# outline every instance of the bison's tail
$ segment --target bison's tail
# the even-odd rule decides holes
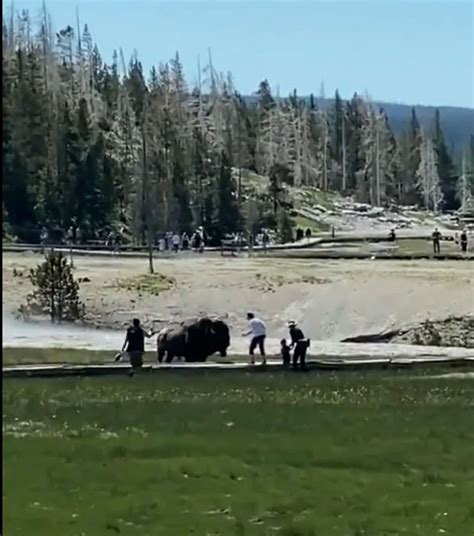
[[[157,359],[159,363],[162,363],[164,357],[166,353],[165,345],[167,341],[168,334],[167,331],[163,330],[164,331],[160,332],[157,338]]]
[[[165,356],[166,352],[163,348],[158,348],[158,354],[157,358],[159,363],[162,363]]]

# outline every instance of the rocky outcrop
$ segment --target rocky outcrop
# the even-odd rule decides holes
[[[342,342],[363,343],[386,343],[405,344],[421,346],[455,347],[470,348],[474,348],[474,315],[468,315],[460,317],[452,317],[442,320],[434,321],[428,320],[416,325],[374,334],[361,335],[344,339]]]

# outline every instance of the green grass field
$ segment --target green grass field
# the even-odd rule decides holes
[[[474,438],[474,382],[470,380],[438,380],[391,373],[294,374],[275,373],[207,374],[152,373],[134,377],[39,380],[3,380],[3,535],[165,535],[313,535],[332,536],[431,535],[440,534],[471,536],[474,526],[474,471],[472,461]]]
[[[58,349],[24,348],[4,348],[2,352],[2,362],[4,366],[13,365],[40,364],[60,364],[64,363],[81,364],[103,364],[112,362],[117,351],[107,351],[99,350],[95,351],[76,349],[56,348]],[[147,352],[144,356],[144,362],[149,363],[155,363],[157,358],[156,352]]]
[[[330,226],[322,222],[317,222],[315,221],[300,215],[293,218],[295,227],[299,227],[306,231],[307,228],[310,228],[313,234],[324,233],[328,232],[330,230]]]
[[[2,360],[3,366],[35,364],[76,364],[80,365],[87,364],[112,364],[117,351],[107,350],[99,350],[95,351],[78,349],[57,348],[53,349],[47,348],[43,349],[39,348],[4,348],[2,352]],[[245,356],[234,356],[230,355],[225,358],[221,358],[217,353],[206,360],[209,362],[228,362],[234,360],[246,360]],[[144,355],[144,364],[154,364],[158,361],[156,351],[147,351]],[[128,362],[126,359],[122,362]]]
[[[397,241],[398,248],[393,252],[400,254],[407,254],[405,255],[416,254],[433,255],[433,245],[431,240],[413,239],[406,239]],[[441,250],[441,254],[449,254],[453,253],[458,254],[462,253],[460,246],[453,241],[442,241],[440,246]]]

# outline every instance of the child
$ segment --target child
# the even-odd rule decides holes
[[[288,368],[290,364],[290,348],[287,344],[287,343],[286,339],[283,339],[279,342],[281,342],[281,356],[283,360],[283,364],[284,368]]]

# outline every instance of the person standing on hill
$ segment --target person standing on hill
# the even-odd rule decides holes
[[[262,232],[262,239],[261,237],[263,249],[266,253],[267,248],[269,244],[270,238],[266,230],[264,229]]]
[[[433,245],[434,254],[439,254],[440,252],[440,246],[441,234],[437,227],[436,227],[432,235]]]
[[[251,365],[255,364],[254,352],[258,345],[260,353],[262,357],[262,365],[266,365],[265,343],[266,335],[266,325],[261,319],[257,318],[254,314],[249,312],[247,316],[251,330],[245,335],[251,335],[251,338],[249,350],[249,354],[251,358]]]

